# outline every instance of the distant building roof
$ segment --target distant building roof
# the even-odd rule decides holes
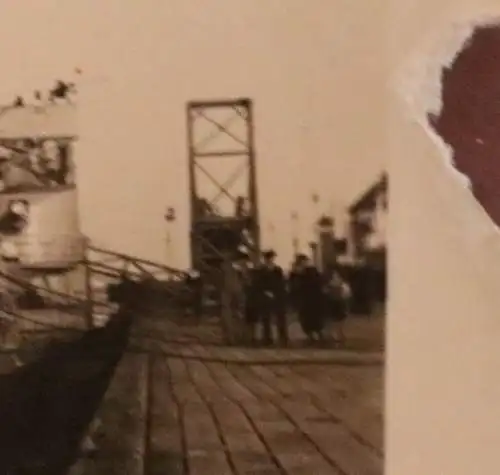
[[[52,138],[76,138],[77,134],[77,108],[75,104],[66,102],[64,103],[52,103],[41,105],[28,105],[21,107],[7,107],[0,110],[0,140],[4,139],[15,140],[20,139],[49,137]]]
[[[372,208],[378,195],[382,191],[386,191],[388,186],[388,177],[386,172],[384,172],[375,183],[370,186],[363,194],[354,201],[348,209],[349,214],[354,214],[359,211]]]

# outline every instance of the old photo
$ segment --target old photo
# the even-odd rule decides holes
[[[383,40],[362,25],[373,12],[341,4],[332,7],[289,0],[287,9],[278,1],[263,5],[219,0],[216,5],[182,2],[131,4],[93,1],[49,8],[50,0],[38,0],[43,7],[29,25],[32,37],[24,39],[0,90],[0,204],[2,391],[0,395],[0,472],[43,474],[218,474],[383,474],[385,330],[387,294],[387,222],[390,178],[385,161],[380,98],[362,95],[362,81],[382,82],[381,68],[370,59],[374,42]],[[355,44],[353,31],[363,31],[367,37]],[[14,9],[7,15],[11,24],[23,11]],[[20,37],[5,26],[0,35]],[[338,30],[326,19],[335,13]]]

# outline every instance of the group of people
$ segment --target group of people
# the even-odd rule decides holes
[[[336,343],[342,344],[345,339],[343,324],[349,313],[350,287],[337,271],[333,270],[322,274],[312,263],[306,255],[297,255],[291,270],[288,275],[275,263],[276,253],[270,250],[263,253],[261,264],[253,266],[247,254],[241,253],[234,266],[242,283],[240,291],[235,293],[233,306],[238,309],[245,324],[249,340],[256,343],[260,332],[263,345],[270,345],[274,343],[274,332],[281,345],[285,346],[289,344],[288,317],[292,312],[297,315],[302,331],[310,342],[321,341],[330,335]]]

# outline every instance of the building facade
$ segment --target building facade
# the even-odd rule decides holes
[[[387,226],[388,204],[388,181],[387,174],[385,173],[380,176],[378,180],[363,193],[348,209],[349,215],[349,252],[354,262],[361,265],[367,265],[375,267],[385,267],[387,240],[386,232]]]

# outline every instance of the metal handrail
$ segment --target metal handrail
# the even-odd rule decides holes
[[[37,292],[43,293],[59,297],[67,300],[76,304],[86,305],[90,303],[111,308],[112,306],[102,301],[96,301],[90,298],[83,298],[72,295],[52,289],[48,289],[44,287],[37,285],[23,279],[17,278],[7,273],[0,271],[0,279],[4,279],[25,290],[33,290]]]
[[[185,271],[181,270],[168,266],[151,261],[146,259],[134,257],[121,253],[97,247],[91,245],[87,247],[88,252],[89,251],[116,257],[131,264],[136,263],[142,264],[153,267],[168,273],[184,277],[189,274]]]

